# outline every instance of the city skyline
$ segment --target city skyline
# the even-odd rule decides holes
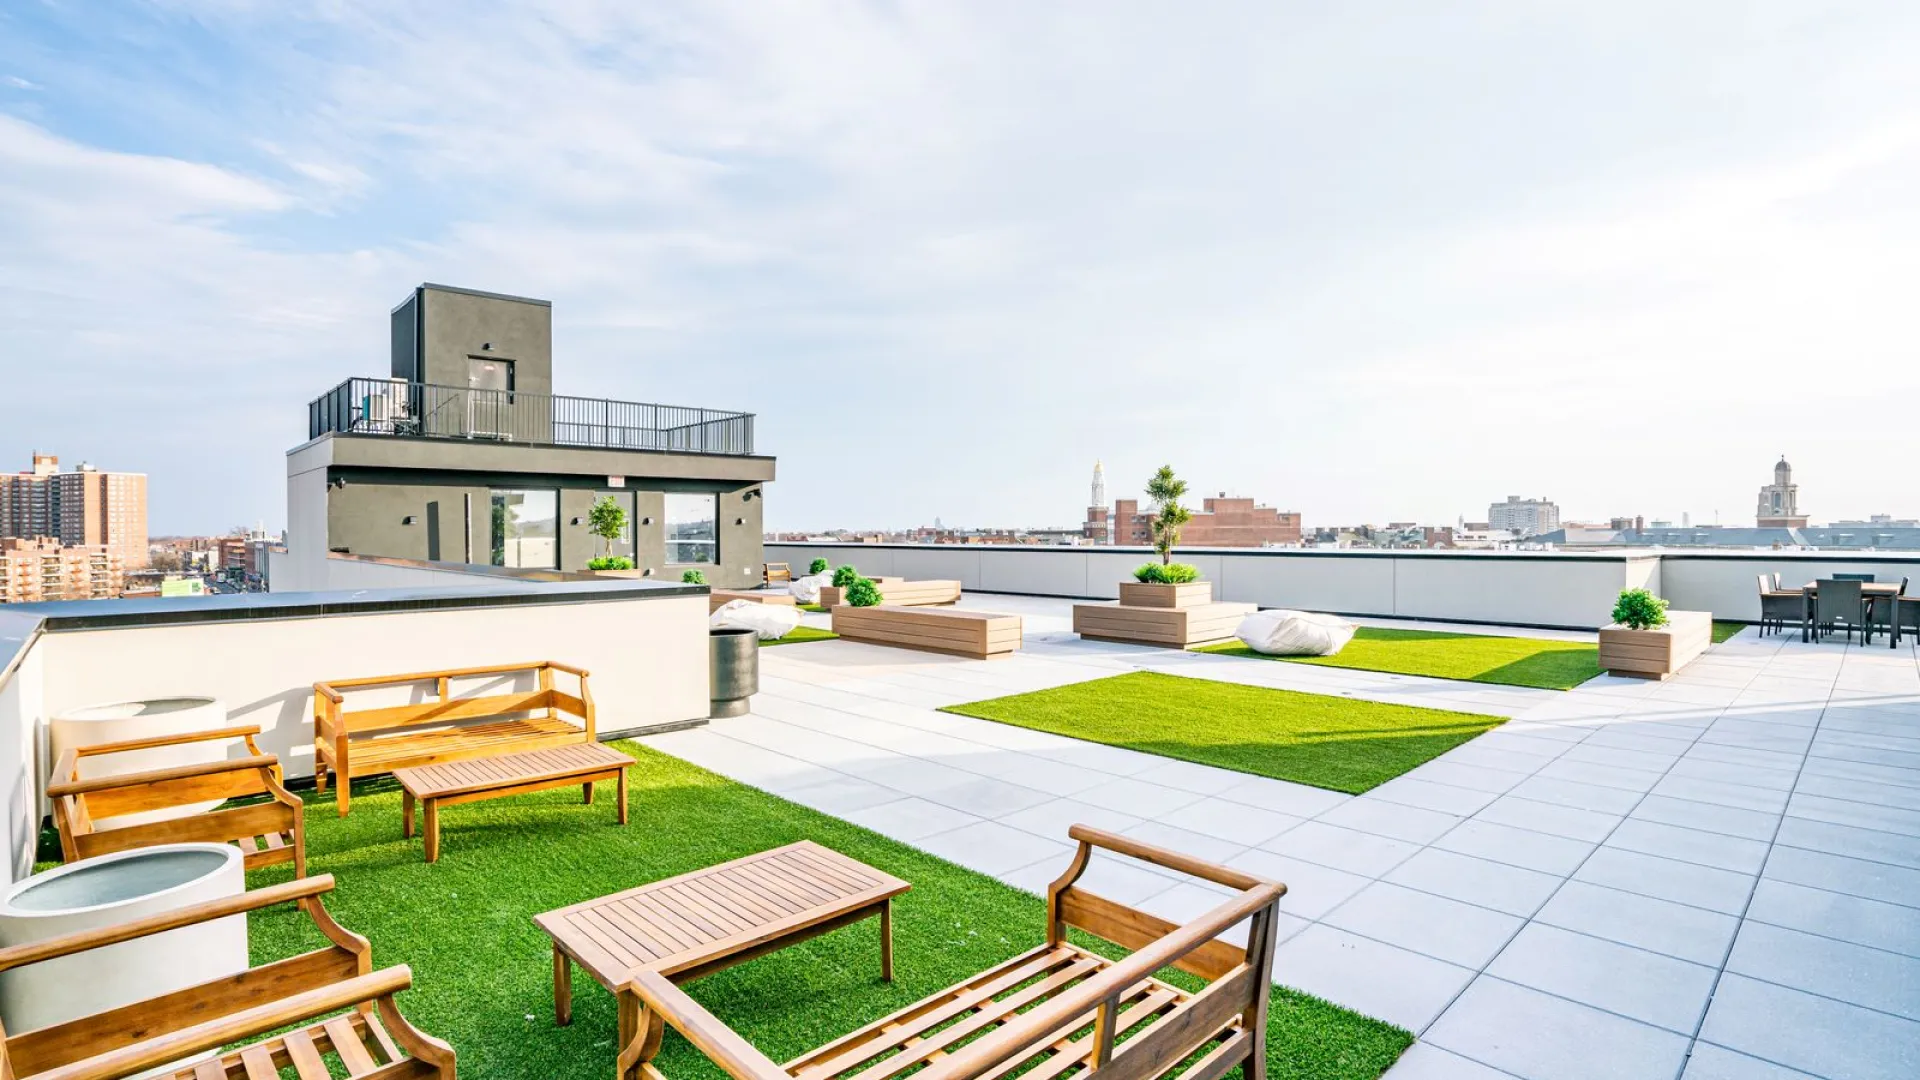
[[[1569,515],[1746,520],[1762,463],[1787,450],[1814,520],[1920,513],[1888,427],[1860,421],[1872,405],[1920,400],[1904,319],[1920,238],[1920,77],[1908,62],[1920,21],[1911,5],[1857,5],[1844,16],[1730,4],[1431,18],[1243,6],[1172,24],[1145,8],[1103,8],[1101,19],[981,8],[781,14],[758,6],[560,7],[540,18],[497,5],[451,21],[350,3],[311,12],[289,6],[97,11],[36,6],[0,14],[0,309],[19,330],[0,414],[0,460],[49,445],[151,478],[154,531],[196,533],[241,520],[283,525],[284,450],[302,438],[305,402],[345,371],[380,372],[391,297],[424,279],[552,298],[572,393],[749,410],[788,470],[766,503],[769,528],[802,529],[844,521],[1075,521],[1088,461],[1105,458],[1116,497],[1167,461],[1202,490],[1246,492],[1319,521],[1453,520],[1513,491],[1549,493]],[[883,453],[949,428],[980,435],[969,454]],[[513,80],[480,75],[502,39],[525,43]],[[1172,61],[1187,79],[1138,79]]]

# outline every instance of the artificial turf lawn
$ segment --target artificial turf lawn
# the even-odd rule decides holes
[[[1504,722],[1500,717],[1389,704],[1148,672],[1135,672],[1044,690],[948,707],[945,711],[1348,793],[1362,793],[1441,754]]]
[[[795,606],[803,611],[812,613],[821,614],[828,613],[828,609],[822,605],[817,603],[799,603]]]
[[[1746,624],[1737,622],[1715,621],[1712,624],[1712,644],[1719,644],[1731,638],[1746,628]]]
[[[613,1072],[616,1024],[612,996],[576,968],[573,1024],[562,1029],[553,1023],[550,939],[530,921],[537,913],[808,838],[909,881],[914,888],[894,902],[896,983],[879,980],[877,922],[871,919],[693,982],[689,993],[776,1061],[787,1060],[1044,941],[1041,899],[848,823],[630,743],[616,744],[639,759],[630,775],[632,824],[619,828],[606,795],[584,808],[577,788],[468,804],[445,812],[441,862],[424,864],[420,840],[400,837],[400,794],[390,783],[357,789],[350,818],[336,818],[331,796],[309,799],[306,817],[310,873],[335,873],[339,885],[323,902],[345,926],[371,939],[375,968],[407,963],[415,986],[398,1000],[409,1020],[456,1047],[461,1077],[476,1080],[601,1080]],[[1268,1056],[1273,1080],[1373,1080],[1414,1040],[1407,1032],[1278,987],[1272,998]],[[322,945],[307,918],[285,904],[250,916],[253,961],[261,964]],[[657,1063],[671,1080],[717,1080],[724,1075],[671,1031]],[[290,867],[275,867],[248,875],[253,887],[290,879]]]
[[[1563,641],[1416,630],[1361,627],[1347,646],[1334,656],[1266,656],[1236,641],[1201,647],[1198,651],[1220,654],[1372,671],[1557,690],[1567,690],[1600,674],[1597,645]]]
[[[767,646],[837,639],[838,635],[828,630],[801,625],[797,627],[782,638],[771,640],[761,640],[760,645]]]

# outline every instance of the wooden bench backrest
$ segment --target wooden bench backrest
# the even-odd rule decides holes
[[[268,754],[254,758],[218,763],[218,771],[201,772],[197,766],[153,771],[150,778],[132,786],[119,786],[59,797],[69,806],[75,821],[89,825],[100,819],[191,804],[266,794],[278,759]],[[75,772],[60,779],[79,779]]]
[[[594,731],[594,720],[586,674],[568,666],[546,660],[542,662],[425,672],[315,683],[315,713],[324,725],[352,734],[425,724],[442,725],[519,713],[554,711],[581,718],[589,735]],[[353,710],[344,708],[344,694],[349,692],[430,683],[436,684],[437,700]],[[539,689],[469,697],[453,697],[450,685],[455,679],[537,673]],[[553,686],[553,671],[561,671],[578,676],[580,694],[569,694]]]

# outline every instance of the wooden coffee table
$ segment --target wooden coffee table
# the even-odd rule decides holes
[[[617,784],[618,822],[624,826],[628,821],[626,769],[636,764],[632,757],[594,741],[576,744],[431,765],[399,768],[392,773],[403,789],[403,835],[410,839],[415,833],[415,801],[425,804],[425,860],[430,863],[438,861],[440,844],[439,811],[440,807],[580,784],[587,804],[593,803],[593,782],[614,780]]]
[[[808,840],[535,916],[535,923],[553,938],[554,1001],[557,1024],[571,1022],[571,964],[576,963],[617,997],[620,1052],[642,1034],[642,1007],[630,984],[636,973],[648,970],[682,983],[874,916],[880,919],[882,978],[892,980],[891,899],[909,890],[910,884]]]

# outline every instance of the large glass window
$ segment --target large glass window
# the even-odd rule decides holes
[[[665,555],[668,564],[718,564],[719,558],[717,535],[719,497],[717,493],[666,493],[665,498]]]
[[[496,566],[557,569],[559,551],[557,538],[558,492],[551,490],[494,490],[491,496],[491,564]]]

